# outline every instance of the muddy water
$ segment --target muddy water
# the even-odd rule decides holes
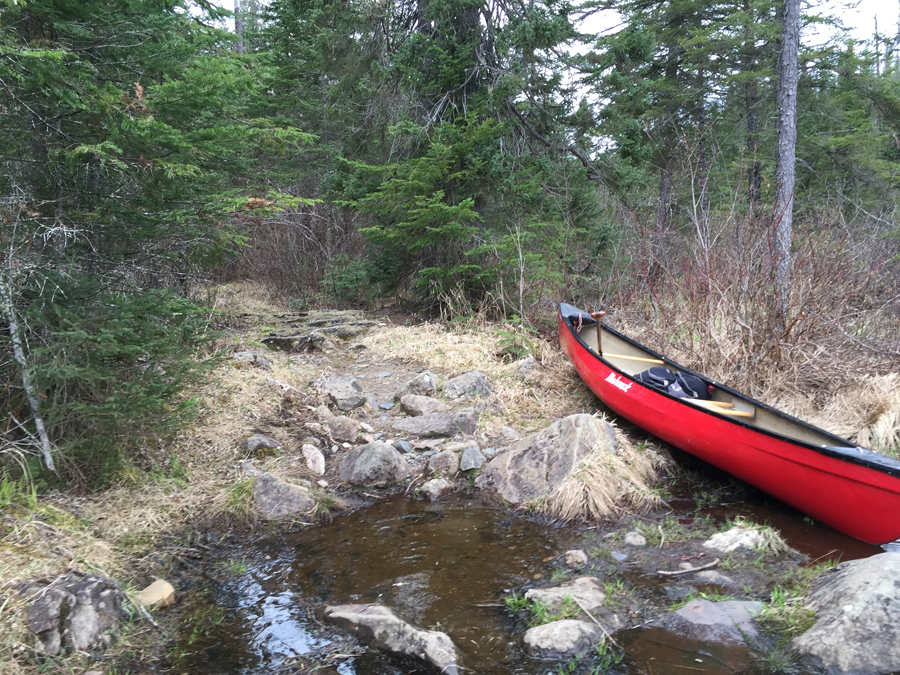
[[[195,601],[182,632],[181,653],[170,670],[201,673],[267,673],[300,657],[314,657],[318,666],[328,654],[343,654],[339,636],[319,623],[314,612],[327,603],[383,603],[417,626],[447,632],[463,654],[463,664],[474,672],[500,675],[556,672],[556,665],[534,662],[520,650],[521,625],[516,630],[501,600],[508,591],[548,582],[560,562],[550,560],[569,548],[591,548],[578,527],[548,527],[482,504],[477,498],[461,495],[435,504],[397,497],[335,519],[331,524],[279,538],[264,540],[242,554],[239,566],[229,572],[227,564],[219,562],[210,597]],[[627,659],[614,672],[640,674],[689,671],[709,675],[740,672],[752,661],[748,649],[708,644],[656,628],[622,632],[616,636],[626,649]],[[782,529],[791,544],[814,558],[862,558],[880,551],[820,526],[805,522],[800,514],[763,498],[704,509],[719,520],[742,514]],[[319,672],[343,675],[394,675],[419,672],[409,665],[400,666],[381,655],[368,653],[325,659],[327,667]],[[671,503],[675,511],[694,512],[697,506],[691,499],[675,497]],[[625,573],[627,579],[640,587],[659,583],[658,579]]]

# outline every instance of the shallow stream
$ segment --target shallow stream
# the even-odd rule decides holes
[[[563,570],[559,554],[571,548],[589,549],[603,538],[600,531],[577,526],[555,527],[521,518],[505,510],[482,504],[477,497],[460,494],[443,502],[424,502],[398,496],[334,519],[333,523],[277,538],[261,540],[234,559],[216,562],[209,596],[198,594],[186,610],[177,657],[169,669],[179,672],[230,674],[271,672],[314,659],[318,672],[345,675],[394,675],[423,672],[373,652],[349,654],[338,633],[320,623],[315,613],[329,603],[383,603],[418,628],[431,628],[448,633],[463,655],[463,664],[469,672],[499,674],[557,673],[557,664],[541,663],[528,658],[521,650],[522,627],[505,607],[502,600],[509,592],[558,580]],[[752,660],[748,649],[710,645],[653,627],[614,634],[626,651],[626,659],[615,672],[640,674],[684,672],[712,674],[742,672]],[[780,528],[792,546],[813,558],[860,558],[881,551],[804,520],[801,514],[762,500],[711,506],[705,510],[719,521],[742,514]],[[610,561],[605,569],[592,572],[613,583],[620,575],[636,586],[659,584],[657,578],[628,571]],[[669,502],[675,511],[694,512],[696,503],[687,497]]]

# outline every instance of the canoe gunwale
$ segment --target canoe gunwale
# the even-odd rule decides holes
[[[900,462],[880,453],[858,446],[843,438],[792,416],[692,370],[648,348],[603,323],[602,329],[649,355],[662,361],[668,366],[696,377],[731,396],[763,410],[789,423],[835,440],[832,446],[821,446],[748,423],[737,417],[720,414],[708,408],[693,406],[677,397],[638,381],[592,349],[579,335],[572,324],[572,319],[580,314],[583,320],[582,327],[595,327],[596,321],[586,313],[570,305],[560,303],[559,319],[565,325],[571,336],[588,355],[616,373],[644,389],[687,408],[698,411],[743,428],[843,462],[850,463],[895,477],[900,478]],[[853,452],[860,452],[857,457]],[[602,396],[594,392],[602,400]]]

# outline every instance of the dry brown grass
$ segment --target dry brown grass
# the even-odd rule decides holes
[[[614,453],[606,447],[599,447],[582,460],[561,483],[555,492],[535,505],[536,510],[558,520],[569,521],[577,520],[600,521],[627,513],[645,514],[662,505],[662,500],[652,487],[659,479],[659,471],[665,463],[663,456],[646,448],[636,449],[626,436],[617,430],[617,447]]]
[[[482,416],[482,427],[509,425],[526,432],[538,430],[559,417],[579,412],[595,412],[596,400],[555,345],[539,338],[534,338],[541,372],[533,382],[526,382],[518,372],[519,363],[502,359],[498,345],[501,340],[499,332],[505,326],[480,319],[474,319],[464,324],[449,326],[437,323],[427,323],[412,327],[389,327],[367,335],[362,341],[374,354],[382,358],[414,362],[443,376],[451,377],[476,369],[483,370],[492,384],[491,405]]]

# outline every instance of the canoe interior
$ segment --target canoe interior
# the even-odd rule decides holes
[[[766,407],[754,400],[708,379],[701,375],[663,358],[665,362],[664,366],[675,372],[684,372],[696,375],[715,387],[710,396],[711,400],[734,405],[734,410],[752,413],[752,417],[733,417],[742,424],[817,446],[855,448],[853,444],[836,436],[819,431],[812,427],[805,426],[792,419]],[[602,353],[647,359],[662,358],[658,355],[628,340],[601,324]],[[605,356],[608,363],[627,376],[633,376],[657,364]],[[592,352],[597,353],[597,335],[596,324],[582,326],[578,336]]]

